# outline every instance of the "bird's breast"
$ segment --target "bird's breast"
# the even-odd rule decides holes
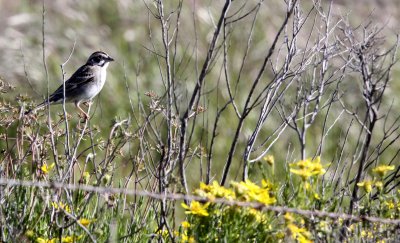
[[[106,68],[102,67],[104,68],[102,68],[95,70],[94,69],[95,73],[94,83],[87,85],[84,93],[81,98],[85,100],[90,100],[96,96],[102,89],[105,83],[106,79]]]
[[[106,71],[108,64],[108,63],[104,65],[105,66],[101,68],[100,75],[100,81],[99,83],[100,89],[103,88],[104,85],[106,80],[106,73],[107,75]]]

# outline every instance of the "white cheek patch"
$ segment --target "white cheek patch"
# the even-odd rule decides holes
[[[101,61],[97,64],[100,66],[104,66],[105,62],[105,60],[99,60]]]

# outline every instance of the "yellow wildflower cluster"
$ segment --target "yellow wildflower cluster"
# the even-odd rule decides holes
[[[395,205],[393,201],[394,200],[387,200],[389,201],[384,201],[384,203],[383,203],[386,208],[390,210],[395,209]]]
[[[66,236],[61,238],[61,243],[71,243],[76,242],[82,238],[83,236],[84,235],[80,235],[78,236]],[[47,238],[38,237],[35,241],[37,243],[54,243],[59,242],[58,239],[58,238],[47,239]]]
[[[43,237],[38,237],[35,242],[38,243],[56,243],[56,238],[51,239],[41,238]]]
[[[384,186],[383,182],[381,180],[377,180],[375,179],[373,180],[365,180],[358,183],[357,184],[358,187],[363,188],[366,193],[370,193],[373,189],[374,186],[378,191],[382,191]],[[372,169],[372,173],[378,175],[379,179],[380,179],[388,173],[386,172],[393,171],[395,168],[395,166],[380,165]]]
[[[192,243],[196,242],[193,236],[189,236],[187,235],[187,231],[183,231],[185,232],[182,232],[182,234],[176,236],[180,236],[181,240],[180,242],[185,243]]]
[[[200,188],[195,190],[195,194],[202,197],[206,197],[213,201],[216,198],[224,198],[230,200],[238,199],[239,200],[243,200],[249,202],[259,202],[268,205],[274,204],[277,201],[273,195],[273,189],[274,185],[268,181],[262,180],[262,185],[261,187],[257,185],[249,180],[239,182],[230,182],[233,189],[229,189],[219,185],[217,181],[213,181],[211,185],[207,185],[204,183],[200,183]]]
[[[383,182],[381,181],[377,181],[365,180],[358,183],[357,184],[358,187],[363,188],[366,193],[370,193],[372,191],[373,187],[376,187],[380,192],[383,188]]]
[[[52,202],[51,205],[52,205],[54,209],[58,210],[60,209],[64,210],[69,213],[71,213],[71,210],[69,206],[61,202]]]
[[[62,237],[61,242],[64,243],[71,243],[76,242],[82,238],[83,236],[84,235],[81,235],[77,236],[70,236]]]
[[[301,228],[292,223],[288,224],[287,226],[292,236],[292,238],[296,240],[301,243],[309,243],[313,242],[311,239],[312,236],[310,232],[306,229],[305,228]]]
[[[373,239],[373,233],[371,231],[367,231],[363,230],[361,232],[361,236],[362,238]]]
[[[268,182],[263,180],[262,184],[263,186],[261,187],[257,185],[249,180],[245,180],[247,181],[237,182],[231,182],[231,184],[234,189],[236,194],[236,198],[243,200],[247,202],[258,202],[266,205],[270,205],[276,203],[276,199],[273,195],[272,186],[272,184]]]
[[[182,233],[179,232],[175,230],[172,232],[170,232],[166,229],[158,229],[155,233],[159,235],[164,239],[166,239],[171,236],[170,235],[170,233],[172,237],[177,237],[181,239],[177,241],[183,243],[192,243],[196,242],[193,236],[188,236],[187,229],[188,228],[190,227],[190,223],[186,222],[188,221],[183,221],[185,222],[182,222],[182,226],[183,230]]]
[[[181,224],[182,228],[182,232],[183,233],[179,234],[180,233],[175,231],[174,235],[181,238],[181,241],[179,242],[186,243],[192,243],[196,242],[193,236],[188,236],[188,232],[187,232],[191,225],[188,221],[183,221]]]
[[[202,197],[206,197],[212,200],[216,198],[225,198],[229,200],[231,200],[235,199],[235,193],[231,190],[219,185],[217,181],[213,181],[211,185],[206,185],[205,183],[201,182],[200,184],[200,188],[195,190],[195,194]]]
[[[195,194],[199,196],[209,198],[207,199],[213,200],[216,198],[224,198],[230,200],[235,200],[233,199],[242,200],[248,202],[258,202],[266,205],[270,205],[276,203],[276,199],[273,195],[273,184],[267,181],[263,180],[261,187],[257,185],[249,180],[239,182],[231,182],[233,189],[229,189],[219,185],[215,180],[211,185],[207,185],[204,183],[200,183],[200,188],[195,190]],[[185,214],[192,214],[202,216],[208,216],[207,208],[210,203],[203,204],[197,201],[192,201],[190,205],[182,203],[182,207],[186,210]]]
[[[295,223],[296,220],[292,214],[287,212],[284,216],[284,218],[286,222],[287,227],[293,239],[294,239],[301,243],[309,243],[314,242],[310,239],[312,239],[312,234],[305,228],[298,227]],[[304,220],[302,218],[302,224],[304,224]]]
[[[290,170],[291,173],[298,175],[302,178],[303,181],[305,181],[311,177],[314,176],[318,176],[322,175],[326,173],[326,171],[321,163],[320,158],[321,157],[317,157],[313,160],[309,159],[299,161],[295,163],[290,164],[291,169]]]
[[[205,203],[194,200],[189,204],[183,203],[181,205],[185,210],[185,214],[197,216],[196,218],[190,217],[188,218],[194,221],[192,222],[183,221],[181,225],[181,230],[179,235],[175,234],[173,235],[178,236],[181,242],[196,242],[192,235],[193,235],[193,230],[195,230],[200,226],[196,223],[199,217],[209,217],[208,220],[202,220],[204,225],[209,220],[214,220],[215,216],[219,218],[216,224],[212,223],[212,227],[223,228],[224,221],[233,217],[239,216],[243,222],[255,222],[260,227],[272,231],[271,225],[268,224],[268,217],[266,213],[257,209],[249,207],[240,207],[225,205],[221,205],[215,208],[213,201],[218,198],[227,200],[228,201],[255,202],[267,205],[275,204],[277,201],[274,195],[275,185],[263,179],[260,186],[248,180],[240,182],[231,182],[229,188],[219,185],[217,181],[214,181],[208,185],[201,183],[199,188],[195,190],[195,194],[202,197],[207,198],[210,202]],[[213,240],[218,241],[218,237],[212,236]]]

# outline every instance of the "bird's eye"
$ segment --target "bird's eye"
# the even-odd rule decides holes
[[[94,57],[93,60],[94,62],[99,63],[100,61],[100,57]]]

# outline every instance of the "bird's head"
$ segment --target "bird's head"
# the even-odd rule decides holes
[[[92,55],[88,58],[87,63],[87,64],[101,66],[101,67],[108,66],[108,63],[112,61],[114,61],[115,60],[106,53],[102,51],[98,51],[91,54]]]

